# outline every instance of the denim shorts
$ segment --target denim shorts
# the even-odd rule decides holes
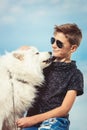
[[[70,120],[69,122],[68,118],[51,118],[49,119],[44,121],[40,124],[32,127],[22,129],[25,130],[69,130]]]

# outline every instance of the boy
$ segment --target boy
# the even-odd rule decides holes
[[[55,26],[54,31],[54,37],[51,38],[51,43],[53,52],[53,56],[57,57],[56,58],[54,62],[48,67],[45,70],[44,68],[45,82],[41,90],[38,98],[33,108],[30,109],[28,113],[28,117],[25,117],[17,120],[17,126],[25,129],[23,130],[69,130],[69,123],[70,125],[69,118],[69,112],[71,109],[76,99],[76,96],[82,95],[83,93],[83,76],[80,70],[77,68],[76,63],[76,62],[71,60],[71,55],[76,51],[80,44],[82,38],[82,34],[81,31],[76,24],[75,24],[67,23],[69,24],[64,24],[59,26]],[[28,127],[28,128],[24,128],[26,127]]]

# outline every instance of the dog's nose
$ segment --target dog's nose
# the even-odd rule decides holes
[[[52,52],[47,52],[51,55],[52,55]]]

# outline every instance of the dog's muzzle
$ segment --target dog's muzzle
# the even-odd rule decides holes
[[[50,58],[42,62],[45,62],[47,64],[51,63],[57,58],[55,56],[51,56]]]

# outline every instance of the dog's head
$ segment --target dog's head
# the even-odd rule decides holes
[[[33,66],[37,66],[38,65],[43,69],[51,64],[52,62],[52,61],[56,58],[52,57],[52,53],[50,52],[39,52],[37,48],[33,47],[22,47],[17,50],[13,52],[13,56],[18,60],[26,65],[27,65],[28,68],[28,65],[32,67],[33,69]]]
[[[26,49],[22,47],[23,48],[19,48],[19,49],[14,51],[10,53],[8,53],[2,57],[2,62],[3,60],[2,66],[3,64],[8,71],[9,69],[9,73],[10,71],[13,78],[14,76],[14,79],[20,79],[32,84],[36,86],[38,86],[43,82],[44,78],[42,71],[43,69],[51,64],[54,58],[52,58],[52,53],[50,52],[39,52],[37,48],[33,47],[29,47],[27,48],[26,46]]]

